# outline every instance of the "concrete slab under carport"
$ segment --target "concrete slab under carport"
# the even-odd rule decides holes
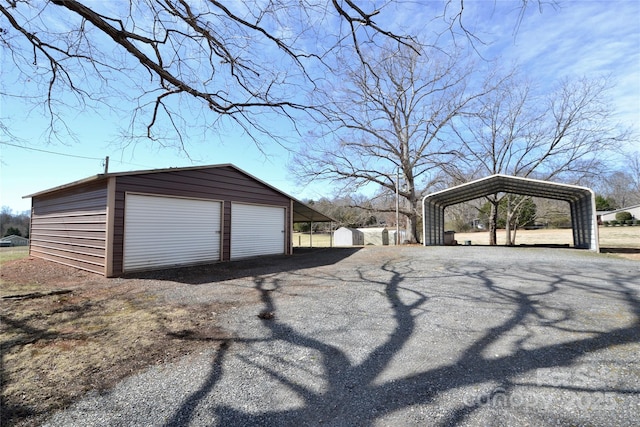
[[[445,245],[444,212],[446,207],[461,203],[496,193],[507,193],[558,200],[569,202],[571,214],[574,244],[574,248],[588,249],[599,252],[597,216],[595,206],[595,195],[591,189],[579,186],[505,175],[501,174],[496,174],[427,195],[423,199],[422,203],[423,211],[423,242],[424,246]]]

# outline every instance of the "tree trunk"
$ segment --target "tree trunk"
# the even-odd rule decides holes
[[[415,191],[413,173],[410,168],[406,168],[403,172],[407,186],[407,192],[406,199],[409,206],[409,212],[407,216],[407,220],[406,229],[408,242],[414,244],[420,242],[420,237],[418,234],[418,227],[420,199],[416,196]],[[407,152],[408,148],[406,148]]]
[[[490,199],[491,206],[491,210],[489,220],[489,245],[497,245],[497,234],[498,212],[498,201],[496,200]]]
[[[511,246],[514,244],[511,238],[511,226],[514,214],[511,203],[511,196],[507,194],[507,203],[506,220],[505,225],[506,239],[505,246]]]
[[[418,231],[417,227],[418,223],[418,216],[415,210],[412,210],[411,215],[407,217],[407,240],[409,240],[409,243],[418,243],[420,240],[418,235]]]

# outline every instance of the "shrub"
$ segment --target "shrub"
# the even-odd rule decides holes
[[[608,221],[603,221],[602,225],[606,227],[610,226],[610,222]]]
[[[634,221],[630,219],[625,221],[625,225],[630,226],[632,226]]]
[[[632,220],[633,218],[632,214],[630,212],[624,211],[623,212],[619,212],[615,214],[615,218],[616,220],[621,222],[622,223],[625,221]]]
[[[611,226],[615,226],[618,225],[618,221],[616,220],[611,220],[610,222]]]

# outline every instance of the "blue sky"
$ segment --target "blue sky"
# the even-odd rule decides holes
[[[104,172],[103,158],[110,156],[109,172],[212,164],[231,163],[293,196],[302,199],[334,195],[330,187],[321,183],[299,186],[288,174],[287,167],[291,154],[280,145],[267,140],[258,149],[252,139],[229,123],[215,137],[193,138],[187,147],[188,155],[176,149],[142,141],[124,146],[117,142],[118,119],[108,111],[66,113],[67,123],[78,136],[77,141],[47,144],[45,134],[47,123],[38,109],[30,110],[18,100],[0,94],[0,116],[16,138],[12,139],[2,136],[0,147],[0,205],[9,207],[18,212],[30,209],[30,200],[22,196]],[[542,14],[537,7],[528,9],[519,26],[516,2],[498,1],[466,1],[462,22],[488,44],[477,48],[488,58],[498,57],[505,63],[518,62],[531,78],[552,86],[563,78],[609,76],[614,87],[610,101],[616,113],[616,118],[640,134],[640,1],[581,1],[561,2],[559,6],[542,5]],[[418,28],[433,19],[433,10],[441,7],[441,2],[415,2],[392,4],[383,9],[399,28]],[[267,118],[266,125],[275,127],[280,133],[289,126],[284,122]],[[6,72],[0,74],[2,85],[21,84],[10,79]],[[637,139],[629,145],[631,149],[640,149]],[[5,53],[2,58],[3,68],[9,59]],[[292,136],[289,142],[294,144],[296,136]]]

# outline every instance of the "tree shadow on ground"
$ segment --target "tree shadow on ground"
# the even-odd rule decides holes
[[[359,251],[362,248],[296,248],[294,255],[286,255],[264,256],[226,262],[144,272],[125,274],[123,278],[170,281],[188,284],[198,285],[270,274],[287,272],[289,271],[335,264]]]
[[[601,247],[599,252],[606,253],[612,253],[617,254],[615,253],[630,254],[636,254],[640,253],[640,248],[623,248],[605,247]]]
[[[257,277],[253,279],[256,291],[260,294],[263,312],[275,313],[274,317],[260,320],[270,335],[263,341],[280,341],[311,350],[321,355],[320,360],[325,386],[319,391],[292,379],[268,364],[252,364],[294,394],[304,403],[295,409],[274,410],[266,406],[261,412],[248,411],[222,404],[208,407],[216,425],[355,425],[368,426],[385,417],[417,405],[436,404],[440,396],[472,387],[481,388],[487,384],[498,385],[469,399],[458,400],[445,409],[441,419],[429,421],[434,425],[450,426],[467,422],[493,398],[508,395],[521,385],[521,375],[533,375],[539,370],[570,368],[586,355],[640,341],[640,299],[632,284],[637,278],[634,272],[608,276],[602,286],[586,285],[591,279],[575,271],[565,273],[549,270],[510,271],[503,268],[449,268],[442,274],[479,285],[477,296],[464,296],[471,302],[480,304],[490,300],[506,310],[510,315],[487,328],[453,359],[439,366],[384,381],[379,378],[413,338],[420,321],[429,324],[429,312],[441,295],[426,286],[415,286],[416,281],[438,281],[438,274],[428,278],[422,271],[414,271],[411,262],[389,261],[377,271],[367,268],[357,269],[358,281],[374,287],[378,293],[383,294],[391,311],[384,319],[394,322],[393,330],[359,362],[353,362],[342,348],[279,320],[278,294],[283,286],[279,278]],[[579,325],[580,320],[570,308],[556,307],[549,303],[568,291],[615,299],[626,308],[625,314],[631,320],[623,325],[607,328],[600,327],[588,328]],[[192,418],[199,403],[217,387],[223,376],[223,367],[228,353],[219,354],[208,379],[199,390],[186,398],[174,417],[165,426],[176,426]],[[640,395],[640,388],[611,386],[577,386],[569,381],[537,381],[525,385],[532,389]],[[532,346],[533,328],[569,334],[572,338]],[[509,354],[489,355],[488,350],[502,338],[518,336]],[[533,275],[537,284],[533,289],[503,284],[530,280]],[[513,333],[518,327],[530,333]],[[410,301],[399,296],[412,294]],[[573,424],[580,420],[568,419]],[[493,280],[499,275],[500,281]],[[354,286],[353,282],[344,285]]]

